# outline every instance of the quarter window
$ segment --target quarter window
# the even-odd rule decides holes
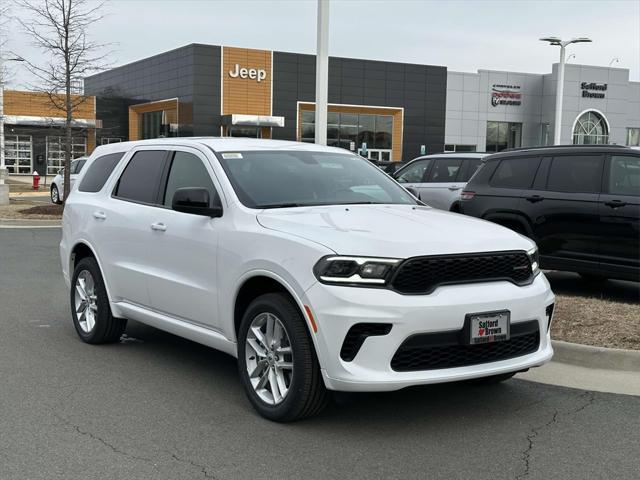
[[[462,163],[462,159],[449,158],[444,159],[436,159],[433,167],[429,175],[428,182],[440,183],[447,182],[454,182],[456,179]]]
[[[398,182],[403,183],[420,183],[424,182],[425,175],[428,170],[431,163],[431,159],[427,160],[418,161],[406,167],[396,178]]]
[[[78,190],[85,192],[90,192],[94,193],[100,191],[113,171],[115,167],[123,156],[125,152],[120,152],[106,155],[96,158],[89,167],[83,178]]]
[[[600,191],[600,187],[602,174],[602,156],[598,155],[575,155],[571,156],[564,156],[554,157],[551,166],[548,178],[547,187],[549,191],[581,193],[595,193]]]
[[[172,206],[173,197],[176,191],[181,188],[203,188],[208,190],[211,202],[215,200],[217,195],[209,174],[201,159],[192,154],[179,151],[175,153],[171,166],[164,197],[164,205],[168,207]]]
[[[628,128],[627,131],[627,145],[630,146],[640,146],[640,128]]]
[[[158,150],[136,152],[126,167],[119,180],[114,196],[124,199],[142,203],[152,204],[156,203],[157,195],[167,152]]]
[[[531,186],[540,161],[540,158],[514,158],[502,160],[491,180],[491,185],[496,187],[511,188],[530,188]]]
[[[640,196],[640,157],[619,155],[615,155],[611,157],[611,162],[609,172],[609,185],[608,192],[611,194]]]

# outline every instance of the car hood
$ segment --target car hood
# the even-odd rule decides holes
[[[507,228],[479,219],[427,207],[404,205],[352,205],[348,206],[322,206],[264,210],[257,215],[257,220],[263,227],[301,237],[322,244],[340,255],[353,255],[403,258],[413,256],[511,250],[528,250],[534,246],[533,242]]]

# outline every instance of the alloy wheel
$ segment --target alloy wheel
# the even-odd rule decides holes
[[[293,371],[293,363],[292,348],[288,333],[280,319],[272,313],[265,312],[257,315],[252,321],[247,334],[245,351],[247,372],[249,376],[249,380],[255,392],[261,400],[270,405],[277,405],[283,402],[288,394],[292,379]]]
[[[83,332],[88,333],[92,331],[95,326],[98,312],[97,299],[95,288],[95,282],[91,273],[87,270],[83,270],[78,274],[75,286],[75,309],[78,323]]]
[[[51,199],[53,203],[58,203],[59,201],[59,194],[58,190],[56,186],[54,186],[51,191]]]

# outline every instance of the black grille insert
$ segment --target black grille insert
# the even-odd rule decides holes
[[[511,338],[506,341],[484,344],[471,345],[465,344],[463,337],[463,330],[414,335],[403,342],[396,352],[391,362],[392,369],[396,371],[415,371],[462,367],[504,360],[532,353],[538,350],[540,341],[539,325],[537,320],[511,324]]]
[[[441,255],[409,258],[400,264],[390,282],[391,287],[400,293],[409,294],[428,294],[434,291],[440,285],[502,280],[508,280],[520,286],[532,282],[532,272],[530,260],[526,252],[519,251],[473,254]]]
[[[352,326],[349,330],[346,335],[341,349],[340,356],[344,361],[352,361],[356,356],[363,344],[366,338],[370,336],[378,336],[387,335],[391,330],[391,324],[381,323],[360,323]]]

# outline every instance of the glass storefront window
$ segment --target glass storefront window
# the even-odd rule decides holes
[[[46,139],[47,165],[47,174],[54,175],[58,173],[58,171],[64,167],[65,155],[65,137],[61,136],[47,136]],[[72,137],[71,154],[72,159],[78,158],[86,155],[87,147],[87,141],[86,137]]]
[[[517,148],[521,146],[522,124],[520,123],[500,122],[488,121],[487,124],[486,147],[486,152],[498,152],[508,148]]]
[[[464,145],[446,144],[444,147],[444,151],[447,152],[476,152],[477,148],[476,145]]]
[[[357,151],[363,143],[367,143],[367,149],[392,150],[393,115],[385,115],[363,114],[328,112],[327,141],[328,146],[337,146],[349,150],[353,141]],[[315,142],[315,111],[303,110],[300,115],[301,127],[301,142]],[[384,157],[389,158],[391,152],[385,152]]]
[[[640,128],[628,128],[627,131],[627,143],[625,143],[629,146],[640,146]]]

